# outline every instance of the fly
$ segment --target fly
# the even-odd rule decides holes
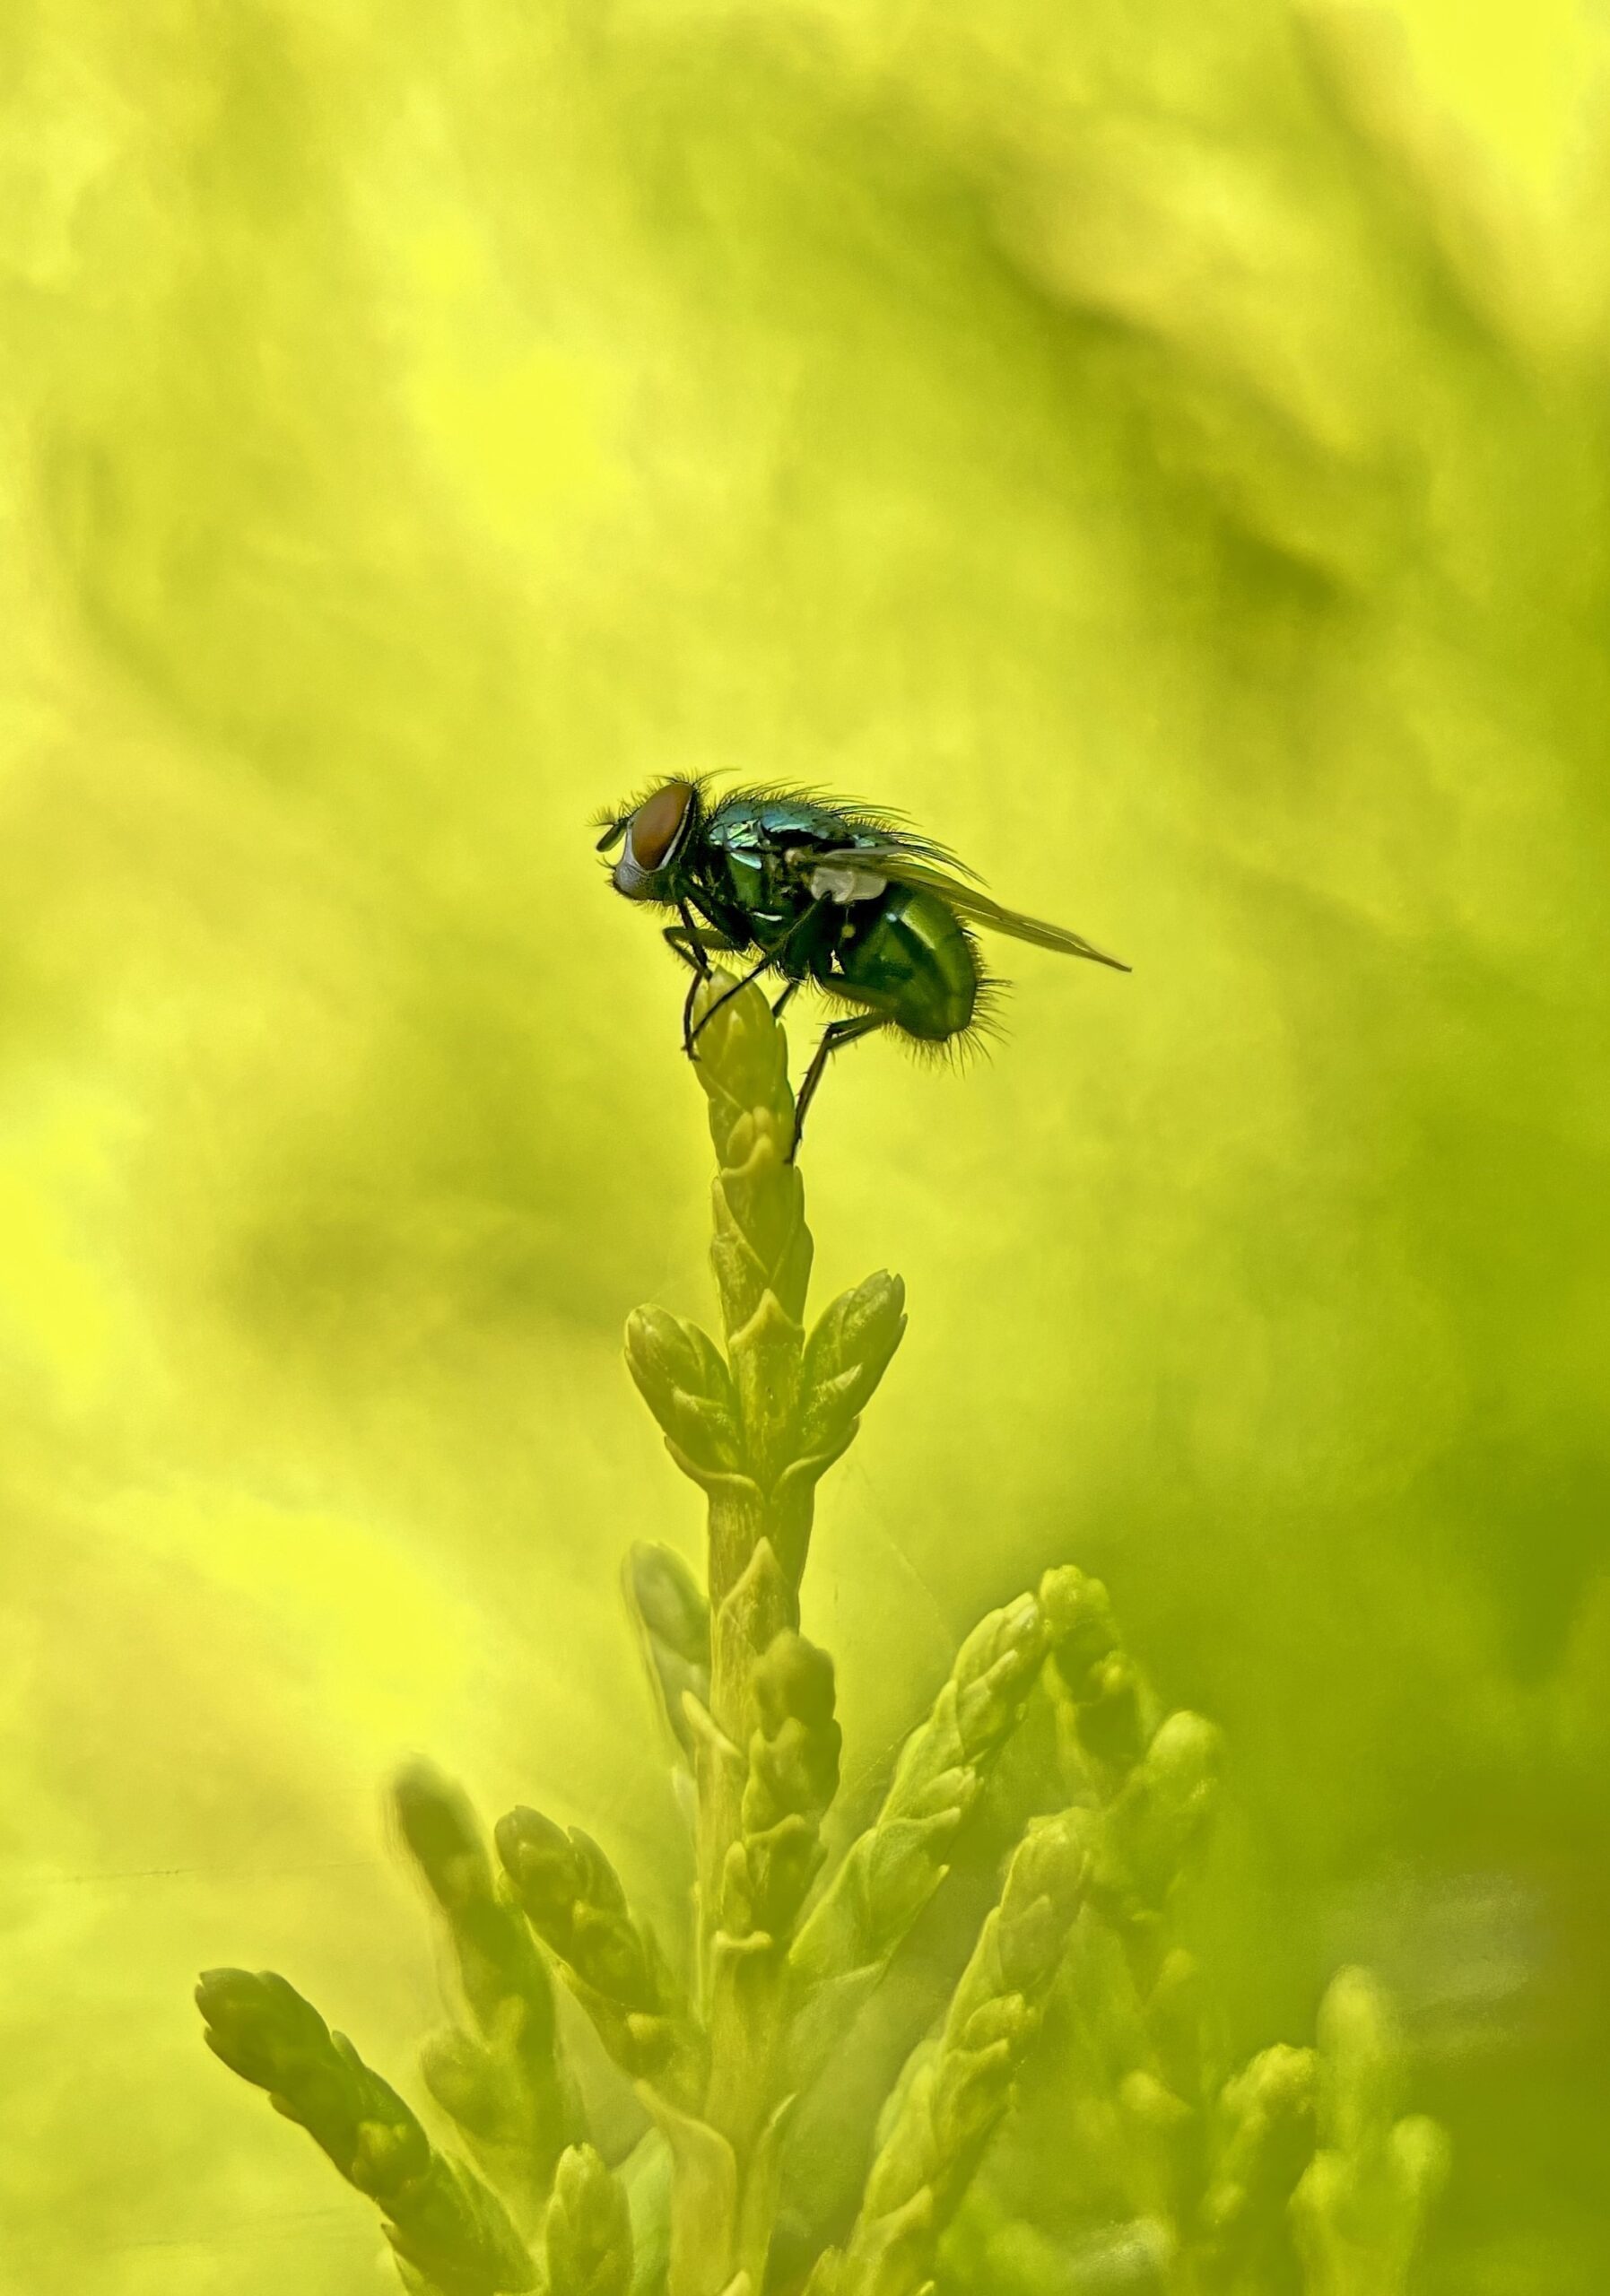
[[[918,1046],[960,1045],[977,1033],[992,984],[981,960],[974,926],[1127,972],[1128,966],[1075,933],[1005,909],[947,849],[871,811],[783,789],[736,789],[717,796],[701,782],[679,778],[601,822],[600,853],[615,851],[612,885],[626,898],[677,912],[664,938],[694,972],[683,1010],[683,1044],[689,1054],[713,1013],[741,987],[770,974],[784,983],[772,1008],[779,1013],[806,982],[850,1011],[829,1022],[796,1096],[795,1152],[807,1112],[831,1057],[857,1039],[887,1028]],[[715,954],[754,955],[753,966],[692,1024],[694,997]]]

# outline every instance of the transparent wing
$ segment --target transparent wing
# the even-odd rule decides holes
[[[1026,943],[1087,959],[1127,973],[1132,968],[1075,932],[1006,909],[982,891],[903,845],[860,845],[825,852],[819,849],[799,855],[799,867],[807,873],[824,867],[849,872],[875,873],[891,881],[936,893],[963,919]]]

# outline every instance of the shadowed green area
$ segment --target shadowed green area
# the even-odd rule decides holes
[[[506,1805],[606,1829],[640,1903],[680,1909],[686,1858],[616,1592],[628,1544],[698,1529],[618,1365],[621,1318],[640,1298],[702,1307],[703,1116],[676,1044],[676,970],[598,874],[586,820],[642,782],[715,765],[898,804],[979,866],[1003,899],[1084,929],[1136,964],[1131,981],[1011,948],[1007,1043],[965,1074],[913,1068],[877,1042],[846,1055],[814,1113],[806,1167],[824,1295],[869,1265],[900,1268],[913,1324],[879,1412],[822,1510],[805,1627],[836,1654],[847,1745],[892,1744],[975,1617],[1065,1556],[1102,1574],[1165,1694],[1224,1726],[1237,1820],[1205,1910],[1240,2053],[1307,2034],[1327,1974],[1367,1958],[1393,1983],[1456,2164],[1424,2280],[1445,2296],[1569,2296],[1604,2285],[1607,1594],[1606,726],[1610,585],[1606,50],[1588,11],[1258,4],[947,9],[892,0],[470,0],[455,10],[371,0],[17,0],[0,22],[0,1354],[6,1401],[0,1778],[0,2289],[8,2296],[341,2295],[374,2285],[374,2229],[197,2047],[187,1991],[199,1967],[283,1968],[400,2079],[435,1992],[422,1926],[376,1819],[381,1781],[417,1751]]]

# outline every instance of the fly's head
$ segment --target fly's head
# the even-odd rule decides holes
[[[614,890],[630,900],[667,902],[676,900],[675,883],[679,862],[685,857],[697,833],[701,813],[699,791],[690,780],[669,781],[625,812],[605,817],[596,849],[607,855],[621,846],[610,876]]]

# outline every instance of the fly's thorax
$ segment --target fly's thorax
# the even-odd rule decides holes
[[[735,793],[717,803],[709,819],[711,839],[725,845],[766,847],[778,850],[804,842],[827,849],[855,842],[859,832],[852,816],[841,808],[801,796]]]
[[[722,889],[745,915],[758,914],[770,909],[770,876],[765,852],[750,848],[729,847],[721,853],[719,865],[724,883]]]
[[[813,905],[813,896],[804,878],[791,866],[783,849],[761,839],[725,842],[713,836],[703,843],[700,853],[701,901],[714,918],[719,913],[723,929],[741,943],[769,949],[788,941]]]

